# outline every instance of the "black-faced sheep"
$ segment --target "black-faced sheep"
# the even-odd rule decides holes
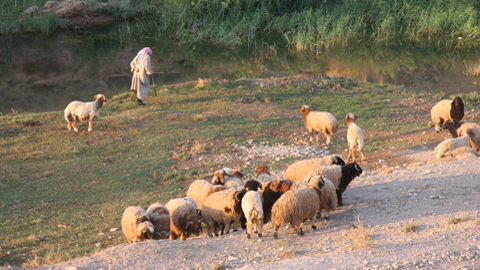
[[[202,206],[205,199],[211,194],[220,191],[225,190],[225,187],[221,185],[213,185],[204,180],[195,180],[189,187],[187,191],[187,197],[189,197],[193,199],[196,203],[200,210],[202,209]]]
[[[202,207],[202,214],[207,227],[209,236],[212,237],[214,232],[217,237],[221,229],[221,233],[222,235],[225,229],[228,234],[232,224],[237,223],[240,219],[242,213],[241,204],[242,199],[245,193],[245,190],[236,190],[232,188],[212,194],[206,198]]]
[[[355,162],[355,157],[356,151],[360,151],[362,160],[364,160],[364,135],[362,130],[356,123],[357,115],[352,113],[348,113],[343,121],[346,122],[348,127],[347,132],[347,138],[349,153],[347,161],[352,157],[352,162]]]
[[[274,180],[271,176],[270,171],[269,173],[269,168],[263,164],[262,164],[257,167],[255,172],[257,176],[256,180],[261,183],[263,184],[268,183]]]
[[[434,153],[436,158],[439,159],[443,157],[446,152],[454,150],[458,148],[466,146],[470,147],[470,138],[468,134],[465,135],[459,138],[450,138],[443,141],[437,145],[434,149]]]
[[[196,208],[194,204],[187,200],[183,198],[175,199],[169,201],[165,206],[169,210],[171,218],[170,229],[170,239],[176,239],[179,235],[181,240],[186,240],[187,235],[194,235],[198,236],[202,231],[201,225],[202,219],[198,213]]]
[[[312,111],[310,107],[306,105],[303,105],[299,112],[303,114],[305,126],[306,126],[310,133],[310,141],[313,141],[313,132],[316,131],[316,139],[318,142],[318,132],[324,133],[327,138],[326,144],[329,144],[331,141],[331,137],[338,129],[338,124],[337,120],[331,113],[327,112]]]
[[[69,103],[64,112],[64,116],[68,124],[68,130],[71,130],[72,126],[73,126],[74,131],[78,132],[76,125],[77,122],[89,122],[88,132],[93,131],[92,125],[92,121],[97,119],[99,115],[100,110],[104,102],[107,102],[106,97],[102,94],[96,94],[93,102],[89,102],[73,101]]]
[[[311,187],[291,190],[282,195],[273,206],[271,219],[274,224],[274,231],[273,235],[274,239],[278,239],[278,229],[289,222],[296,233],[300,235],[304,235],[301,227],[304,221],[310,219],[312,222],[312,228],[315,229],[314,219],[319,209],[320,203],[321,191],[316,184]]]
[[[453,138],[461,137],[465,135],[467,129],[471,129],[480,128],[480,125],[476,124],[477,123],[465,122],[461,122],[454,120],[451,119],[446,121],[445,122],[442,126],[443,130],[448,130]]]
[[[335,165],[345,165],[345,161],[338,155],[330,155],[319,158],[298,161],[289,166],[284,173],[283,178],[293,181],[303,181],[306,175],[311,171],[317,168],[326,166]]]
[[[320,176],[331,181],[335,185],[336,189],[338,204],[339,206],[343,206],[342,194],[346,189],[350,183],[353,179],[361,174],[362,170],[360,166],[356,163],[350,163],[344,166],[332,166],[320,167],[312,171],[305,176],[305,180],[315,176]]]
[[[250,235],[253,226],[255,232],[258,232],[259,237],[263,237],[262,236],[263,210],[261,197],[259,193],[255,191],[247,191],[243,198],[241,206],[247,222],[246,233],[247,238],[250,239]]]
[[[154,227],[152,223],[150,222],[146,211],[142,207],[138,206],[131,206],[127,207],[123,214],[121,222],[122,226],[122,230],[126,238],[129,243],[140,242],[149,239],[153,239]]]
[[[250,180],[245,183],[244,188],[247,191],[259,191],[257,190],[262,189],[262,183],[259,182],[255,180]]]
[[[435,126],[435,131],[438,132],[440,131],[444,122],[450,119],[454,120],[459,121],[464,117],[464,103],[460,97],[456,97],[452,100],[442,100],[437,103],[432,107],[431,112],[431,118]]]
[[[167,208],[163,204],[159,203],[155,203],[150,206],[147,210],[147,214],[150,221],[154,227],[154,233],[153,238],[157,240],[162,239],[168,239],[170,234],[170,214]]]

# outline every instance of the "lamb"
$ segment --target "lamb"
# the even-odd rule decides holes
[[[317,168],[325,166],[336,165],[345,165],[345,161],[338,155],[330,155],[319,158],[297,161],[288,167],[283,176],[283,178],[293,181],[302,181],[309,172]]]
[[[432,107],[431,112],[431,116],[432,120],[435,125],[435,131],[438,133],[442,128],[443,123],[448,120],[451,119],[459,121],[464,117],[464,103],[460,97],[456,97],[452,100],[442,100],[437,103]]]
[[[196,203],[199,209],[200,209],[201,211],[204,200],[211,194],[220,191],[225,190],[225,187],[220,185],[213,185],[204,180],[195,180],[189,187],[187,191],[187,197],[192,198]]]
[[[456,138],[461,137],[466,134],[466,129],[471,129],[480,128],[480,125],[476,124],[477,123],[465,122],[461,122],[454,120],[451,119],[446,121],[445,122],[442,126],[442,129],[447,130],[449,131],[453,138]]]
[[[179,235],[181,240],[186,240],[187,234],[191,235],[195,234],[197,237],[202,232],[201,223],[202,223],[202,219],[198,213],[196,208],[194,204],[189,201],[182,198],[174,199],[169,201],[165,206],[171,214],[170,231],[171,233],[169,237],[172,240],[176,239]]]
[[[127,207],[123,214],[121,222],[123,232],[126,238],[129,243],[140,242],[149,239],[153,239],[154,227],[152,223],[150,222],[146,211],[142,207],[138,206],[131,206]]]
[[[273,235],[274,239],[278,239],[278,230],[285,224],[290,223],[292,227],[299,235],[303,236],[304,234],[301,227],[305,220],[311,219],[312,223],[312,228],[316,229],[314,222],[314,218],[318,211],[320,204],[320,199],[322,195],[321,191],[315,183],[311,183],[312,185],[306,188],[290,190],[281,196],[273,206],[271,219],[274,224],[274,233]]]
[[[310,141],[313,141],[313,132],[316,131],[316,139],[318,142],[318,132],[320,131],[324,133],[327,138],[326,145],[330,144],[331,140],[331,136],[338,130],[338,124],[337,120],[331,113],[327,112],[323,112],[311,111],[310,107],[306,105],[303,105],[299,112],[303,114],[305,124],[310,133]]]
[[[222,230],[221,235],[226,229],[226,234],[228,234],[231,226],[233,223],[237,223],[240,219],[242,213],[241,204],[242,199],[246,191],[242,190],[240,191],[233,188],[214,193],[207,197],[204,202],[202,208],[202,213],[204,220],[207,225],[208,235],[212,238],[212,231],[217,236],[220,229]]]
[[[64,116],[68,124],[68,130],[70,131],[73,125],[74,132],[79,132],[76,126],[77,122],[89,122],[88,132],[93,131],[92,125],[92,121],[97,119],[99,115],[100,110],[104,102],[107,102],[106,97],[102,94],[96,94],[93,102],[89,102],[73,101],[69,103],[64,112]]]
[[[442,158],[446,152],[465,146],[470,146],[470,138],[468,134],[458,138],[450,138],[443,141],[434,148],[435,157],[438,159]]]
[[[268,167],[262,164],[257,167],[255,172],[257,176],[256,180],[261,183],[263,184],[271,182],[274,180],[271,176],[270,172]]]
[[[258,237],[262,237],[263,210],[261,198],[260,194],[256,191],[247,191],[242,200],[242,210],[245,216],[247,221],[246,234],[247,238],[250,239],[250,233],[253,226],[254,232],[258,232]]]
[[[227,174],[228,170],[224,169],[217,171],[214,173],[214,177],[212,181],[212,184],[217,185],[223,185],[226,189],[233,188],[240,190],[242,189],[244,185],[242,180],[243,178],[243,174],[238,170],[231,170],[229,174]]]
[[[364,158],[364,135],[362,129],[357,125],[355,121],[357,120],[357,115],[352,113],[348,113],[343,121],[343,122],[347,122],[348,129],[347,132],[347,138],[349,153],[347,161],[351,158],[353,159],[352,162],[355,162],[355,157],[356,151],[360,151],[363,162]]]
[[[170,232],[170,213],[167,208],[163,204],[159,203],[153,203],[147,210],[147,214],[150,221],[153,225],[154,229],[154,234],[153,238],[157,240],[162,239],[168,239]]]
[[[344,166],[338,166],[334,165],[332,166],[320,167],[312,171],[305,176],[305,180],[318,175],[322,177],[331,181],[335,185],[337,196],[338,206],[343,206],[343,202],[342,195],[350,183],[353,179],[361,174],[362,170],[360,166],[356,163],[350,163]]]

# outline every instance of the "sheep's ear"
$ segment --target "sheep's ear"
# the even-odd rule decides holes
[[[362,171],[359,165],[355,163],[354,166],[355,170],[360,173],[362,172]]]
[[[354,119],[356,122],[357,118],[357,115],[355,113],[354,115]]]

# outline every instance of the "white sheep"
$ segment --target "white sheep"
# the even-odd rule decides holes
[[[322,194],[320,199],[320,203],[319,214],[317,218],[321,217],[321,213],[323,209],[324,210],[326,211],[325,219],[328,220],[330,219],[330,211],[334,211],[336,209],[337,201],[338,201],[337,197],[336,188],[334,184],[328,179],[322,177],[323,183],[323,187],[321,188]],[[314,176],[317,177],[321,177],[319,176]]]
[[[195,201],[197,206],[201,211],[204,200],[211,194],[220,191],[225,190],[225,187],[218,185],[213,185],[208,182],[204,180],[195,180],[189,187],[187,191],[187,197],[191,198]]]
[[[222,235],[225,229],[227,235],[232,224],[237,223],[240,219],[242,213],[241,204],[242,199],[245,193],[245,190],[240,191],[233,189],[234,188],[214,193],[207,197],[204,202],[202,208],[202,215],[207,226],[208,234],[212,238],[212,231],[217,237],[220,230]]]
[[[64,112],[64,116],[68,124],[68,130],[71,130],[72,126],[73,126],[74,131],[78,132],[76,125],[77,122],[89,122],[88,132],[93,131],[92,125],[92,121],[97,119],[99,115],[100,110],[104,102],[107,102],[106,97],[102,94],[96,94],[93,102],[89,102],[73,101],[67,106]]]
[[[443,123],[448,120],[451,119],[459,121],[464,117],[464,103],[460,97],[456,97],[452,100],[442,100],[437,103],[432,107],[431,112],[431,118],[435,126],[435,132],[439,132],[442,128]]]
[[[170,239],[176,239],[179,235],[181,240],[186,240],[187,235],[194,235],[198,236],[202,231],[201,225],[202,219],[198,213],[195,205],[189,201],[183,198],[175,199],[169,201],[165,206],[169,210],[171,218],[170,229]]]
[[[466,146],[470,147],[470,138],[468,134],[458,138],[450,138],[443,141],[437,145],[434,149],[434,153],[436,158],[439,159],[443,157],[446,152],[454,150],[461,147]]]
[[[230,172],[229,172],[226,167],[225,169],[219,170],[214,173],[214,177],[212,181],[213,186],[214,185],[223,185],[226,189],[233,188],[239,190],[243,189],[244,184],[242,180],[243,178],[243,174],[238,170],[230,170]]]
[[[153,238],[157,240],[162,239],[168,239],[170,232],[170,213],[167,208],[163,204],[159,203],[151,204],[147,210],[147,214],[150,221],[154,227],[154,234]]]
[[[261,183],[264,184],[271,182],[274,180],[271,176],[270,171],[269,173],[269,168],[263,164],[262,164],[257,167],[255,172],[256,172],[257,177],[256,180]]]
[[[153,239],[154,227],[152,223],[150,222],[146,211],[142,207],[138,206],[131,206],[127,207],[123,214],[121,222],[123,232],[126,238],[129,243],[140,242],[149,239]]]
[[[272,207],[271,220],[274,224],[274,231],[273,235],[274,239],[277,239],[278,230],[285,224],[290,223],[295,232],[300,235],[304,235],[301,227],[304,221],[310,219],[312,223],[312,228],[315,229],[314,219],[319,209],[321,193],[317,186],[304,188],[289,190],[278,199]]]
[[[360,151],[362,160],[364,160],[364,135],[362,130],[356,123],[357,115],[352,113],[348,113],[343,121],[343,122],[347,122],[348,129],[347,130],[347,138],[349,153],[347,161],[351,158],[353,159],[352,162],[355,162],[355,157],[356,151]]]
[[[451,119],[446,121],[445,122],[442,126],[443,131],[444,130],[448,130],[452,136],[454,138],[461,137],[465,135],[467,129],[471,129],[480,128],[480,125],[475,123],[467,122],[461,122]]]
[[[446,157],[451,157],[459,159],[462,159],[468,157],[479,157],[480,155],[480,153],[471,147],[468,147],[464,146],[447,152],[443,155]]]
[[[325,112],[311,111],[310,107],[306,105],[303,105],[299,112],[303,113],[305,126],[306,126],[310,133],[310,141],[313,141],[313,132],[316,131],[316,139],[318,142],[318,131],[323,132],[327,138],[326,144],[330,144],[331,140],[331,136],[338,130],[338,123],[336,118],[329,112]]]
[[[345,161],[338,155],[330,155],[319,158],[298,161],[289,166],[284,173],[283,178],[293,181],[303,181],[306,175],[311,171],[317,168],[326,166],[335,165],[345,165]]]
[[[247,238],[250,239],[250,233],[253,227],[255,232],[258,232],[258,236],[262,238],[262,227],[264,215],[263,217],[263,211],[261,195],[256,191],[247,191],[242,200],[242,209],[247,221],[246,234]]]

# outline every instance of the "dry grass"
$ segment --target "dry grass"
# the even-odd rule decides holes
[[[415,232],[419,229],[420,226],[412,224],[407,224],[409,225],[405,225],[402,229],[402,231],[406,233]]]
[[[357,216],[357,222],[352,225],[353,229],[349,230],[342,231],[342,239],[336,239],[337,244],[346,245],[349,249],[368,248],[373,247],[374,243],[371,236],[367,234],[365,227],[363,226],[363,222],[361,221],[359,216]]]
[[[447,224],[458,224],[467,220],[468,220],[468,217],[464,217],[466,216],[462,217],[455,217],[447,218]]]

